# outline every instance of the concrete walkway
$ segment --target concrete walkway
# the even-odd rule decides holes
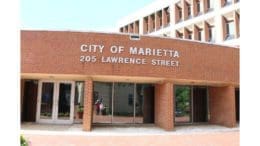
[[[139,127],[114,127],[110,126],[94,127],[91,132],[86,132],[81,130],[81,125],[77,124],[71,125],[52,125],[32,124],[21,124],[21,133],[30,141],[33,146],[239,146],[239,127],[233,128],[227,128],[222,126],[212,125],[188,126],[177,126],[174,131],[165,131],[162,129],[152,125]]]

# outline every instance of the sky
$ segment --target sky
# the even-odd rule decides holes
[[[155,0],[20,0],[21,22],[21,29],[26,29],[53,30],[71,30],[94,31],[115,31],[117,21],[121,18],[130,14],[135,11],[140,9]]]

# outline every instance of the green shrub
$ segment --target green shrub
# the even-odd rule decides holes
[[[20,136],[20,142],[21,146],[28,146],[28,143],[26,139],[21,135]]]

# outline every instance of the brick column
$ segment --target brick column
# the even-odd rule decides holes
[[[182,11],[183,9],[182,14],[183,14],[182,17],[183,15],[183,20],[186,20],[188,17],[188,11],[187,2],[184,0],[182,2]]]
[[[162,9],[162,27],[165,27],[167,23],[166,13],[165,9]]]
[[[148,27],[149,27],[147,24],[149,20],[148,21],[148,17],[144,17],[146,18],[143,18],[143,28],[142,26],[143,30],[143,34],[144,34],[148,33],[149,29]],[[147,20],[147,21],[146,22],[146,20]]]
[[[175,4],[174,7],[174,14],[173,12],[175,20],[175,25],[179,20],[179,10],[177,4]]]
[[[202,12],[205,14],[208,10],[207,6],[208,2],[207,0],[203,0],[201,1],[202,7]]]
[[[161,11],[159,11],[155,13],[155,27],[157,31],[160,27],[160,24],[159,26],[160,22],[160,17],[162,16],[159,16],[159,12]]]
[[[193,10],[191,10],[193,14],[193,16],[197,16],[198,12],[197,7],[197,0],[192,0],[191,3],[191,7],[192,5],[191,9]]]
[[[162,128],[166,130],[173,130],[174,128],[174,108],[175,110],[174,103],[174,96],[173,83],[171,83],[167,82],[167,83],[160,84],[156,84],[155,87],[155,124]]]
[[[91,131],[92,117],[92,108],[93,92],[93,81],[89,79],[90,80],[85,80],[84,95],[85,93],[84,99],[85,97],[84,102],[84,106],[83,123],[83,130],[86,131]]]
[[[217,124],[229,127],[234,127],[236,123],[236,119],[235,102],[235,88],[232,86],[227,86],[225,87],[210,87],[209,90],[209,104],[210,118],[209,122],[213,124]]]

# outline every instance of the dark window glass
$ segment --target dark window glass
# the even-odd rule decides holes
[[[133,123],[134,115],[134,108],[133,104],[131,105],[128,104],[128,100],[129,98],[133,98],[134,94],[134,84],[130,83],[114,83],[114,89],[113,110],[113,123]]]
[[[166,9],[166,17],[167,21],[166,19],[167,26],[170,22],[170,11],[169,7],[167,8]]]
[[[70,118],[70,114],[71,100],[71,84],[69,83],[60,83],[59,86],[59,101],[58,105],[59,103],[58,110],[58,118],[61,119],[68,119]]]
[[[53,97],[54,87],[54,83],[49,83],[46,82],[42,83],[41,103],[40,116],[41,119],[50,119],[52,118],[53,104]]]
[[[198,40],[200,40],[201,42],[202,38],[202,30],[199,30],[198,33]]]
[[[201,12],[200,5],[200,1],[197,1],[197,11],[198,13]]]
[[[150,84],[136,84],[136,92],[135,109],[135,123],[153,123],[154,121],[154,87]]]
[[[190,18],[191,14],[191,5],[189,3],[187,6],[188,15]]]

